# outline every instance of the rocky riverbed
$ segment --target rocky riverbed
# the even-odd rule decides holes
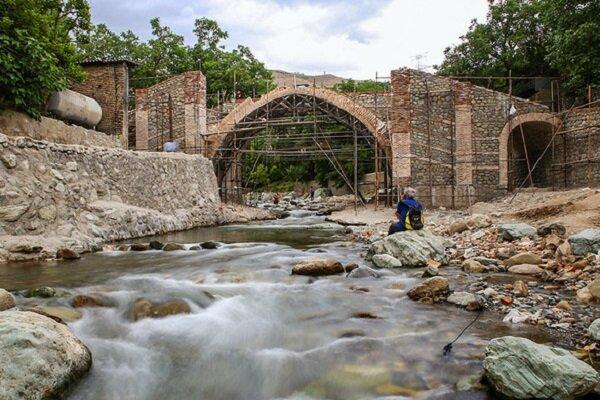
[[[515,398],[572,398],[597,391],[598,375],[594,369],[600,325],[597,304],[598,263],[595,231],[580,233],[560,221],[507,221],[499,212],[487,215],[441,210],[427,213],[428,227],[423,231],[385,236],[386,218],[393,210],[367,211],[378,223],[343,226],[316,215],[320,211],[290,210],[287,218],[276,221],[198,229],[106,246],[103,251],[71,261],[5,265],[0,271],[0,284],[11,291],[0,291],[0,305],[14,313],[34,313],[49,320],[65,322],[90,351],[94,361],[89,375],[78,384],[73,384],[85,373],[86,363],[73,370],[73,381],[56,388],[56,394],[73,387],[72,399],[120,398],[147,399],[190,396],[215,399],[444,399],[449,398],[496,399],[499,393]],[[441,349],[475,319],[445,358]],[[0,311],[0,329],[15,328],[10,315]],[[354,212],[343,211],[327,218],[337,219]],[[351,222],[360,222],[360,212]]]

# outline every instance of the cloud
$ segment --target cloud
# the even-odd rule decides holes
[[[231,34],[227,44],[230,48],[240,44],[246,45],[270,68],[309,73],[325,72],[362,79],[374,77],[376,72],[385,76],[392,69],[404,66],[416,66],[416,57],[421,56],[419,64],[432,65],[442,61],[444,48],[457,42],[459,36],[465,32],[473,18],[484,18],[487,8],[487,0],[361,0],[357,1],[323,0],[186,0],[170,1],[164,0],[140,1],[91,0],[94,22],[105,22],[114,30],[132,29],[146,39],[149,33],[149,19],[156,16],[186,38],[189,43],[193,43],[193,23],[196,18],[207,17],[215,20]]]

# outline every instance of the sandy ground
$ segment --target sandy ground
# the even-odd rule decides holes
[[[546,222],[559,221],[566,227],[569,234],[591,227],[600,227],[600,189],[581,188],[567,191],[527,190],[520,192],[514,198],[510,195],[491,202],[482,202],[474,204],[470,210],[446,210],[438,209],[426,210],[425,216],[427,225],[445,225],[466,214],[483,214],[491,216],[495,222],[524,221],[536,226]],[[352,206],[340,211],[334,212],[328,217],[329,221],[347,225],[366,226],[379,231],[387,231],[389,224],[395,221],[394,208],[380,207],[376,211],[374,205],[359,207],[356,212]]]

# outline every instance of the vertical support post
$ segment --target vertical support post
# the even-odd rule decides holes
[[[456,112],[451,113],[451,138],[450,142],[451,160],[452,185],[451,188],[451,205],[452,209],[456,209],[456,203],[455,199],[456,195],[456,188],[457,180],[455,156],[456,136]],[[454,84],[450,83],[450,93],[452,101],[452,109],[456,110],[456,105],[454,89]]]
[[[374,142],[375,148],[375,210],[378,210],[379,204],[379,154],[378,141],[376,137],[375,139],[375,144]]]
[[[173,141],[173,118],[172,99],[170,93],[168,96],[168,108],[169,128],[169,141]]]
[[[430,94],[428,80],[427,78],[425,79],[426,97],[427,135],[428,162],[428,182],[429,190],[430,206],[434,206],[433,189],[433,184],[432,161],[432,157],[431,134],[431,120],[430,122],[431,114],[431,110],[430,112],[431,104]]]
[[[358,196],[358,157],[357,138],[357,134],[356,123],[354,120],[353,125],[354,159],[354,207],[355,215],[357,214]]]

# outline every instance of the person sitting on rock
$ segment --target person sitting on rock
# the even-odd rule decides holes
[[[400,200],[398,203],[395,215],[398,219],[398,222],[391,224],[388,233],[390,235],[399,232],[409,230],[418,230],[423,228],[424,221],[423,214],[423,208],[419,201],[415,199],[417,193],[415,189],[410,187],[406,187]]]

